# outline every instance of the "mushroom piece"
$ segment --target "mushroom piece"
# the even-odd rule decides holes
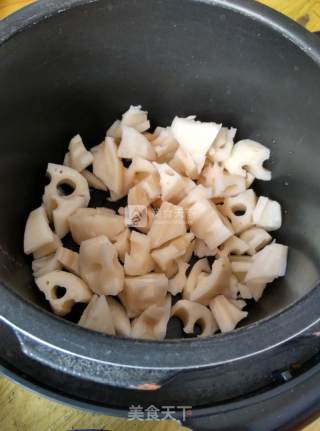
[[[125,169],[121,160],[117,154],[117,146],[113,138],[109,137],[106,137],[104,142],[97,147],[93,153],[93,174],[99,178],[111,192],[117,196],[121,196],[125,194],[124,187],[124,175]]]
[[[233,330],[241,320],[247,317],[248,313],[241,310],[224,296],[222,295],[217,295],[210,303],[210,308],[216,321],[219,328],[223,333],[228,332]]]
[[[192,179],[196,179],[199,177],[199,173],[198,173],[196,164],[195,162],[189,153],[185,152],[180,146],[175,152],[173,156],[169,162],[169,164],[175,171]]]
[[[253,225],[253,215],[256,204],[256,196],[253,190],[250,189],[243,192],[236,196],[232,197],[226,198],[223,205],[221,206],[221,210],[222,214],[226,216],[230,220],[233,227],[235,233],[239,233],[247,229]]]
[[[159,173],[160,177],[161,196],[164,201],[169,201],[178,197],[184,192],[185,188],[185,182],[182,176],[178,173],[166,163],[161,164],[154,162],[154,165]]]
[[[120,261],[124,263],[126,253],[128,253],[130,249],[130,233],[131,235],[130,229],[126,228],[123,232],[119,233],[114,239],[114,246],[116,247]]]
[[[55,233],[54,235],[54,240],[46,245],[43,246],[33,252],[33,256],[35,260],[36,259],[44,257],[49,255],[55,252],[58,248],[62,246],[62,243],[60,239]]]
[[[257,227],[253,227],[241,233],[240,238],[241,240],[246,242],[248,246],[248,248],[247,253],[252,256],[255,254],[269,243],[272,241],[272,237],[264,229]]]
[[[196,285],[194,289],[190,295],[190,300],[193,301],[198,302],[204,305],[208,305],[210,301],[213,297],[222,293],[225,287],[229,285],[230,281],[231,272],[230,271],[230,266],[225,259],[220,258],[215,260],[212,266],[211,273],[209,274],[203,274],[199,275]]]
[[[26,224],[24,235],[24,253],[28,255],[36,252],[43,249],[45,247],[49,247],[49,250],[52,244],[55,244],[56,239],[54,234],[50,228],[49,223],[44,207],[40,205],[40,207],[32,211],[29,215]]]
[[[72,138],[69,144],[69,161],[70,165],[69,166],[79,172],[81,172],[93,163],[93,156],[91,152],[86,149],[83,143],[81,136],[78,134]]]
[[[119,297],[127,312],[129,318],[136,317],[143,311],[150,306],[159,302],[166,296],[168,288],[168,279],[164,274],[156,273],[152,273],[136,277],[125,277],[124,288],[122,292],[120,292]]]
[[[71,311],[74,304],[79,302],[84,303],[88,303],[92,297],[92,293],[83,280],[73,274],[63,271],[53,271],[43,275],[35,279],[35,282],[39,289],[44,293],[46,298],[49,302],[55,314],[62,316],[66,315]]]
[[[58,261],[57,257],[57,253],[55,253],[44,257],[38,258],[32,261],[32,269],[34,278],[37,278],[48,273],[53,271],[60,270],[62,267],[61,263]]]
[[[125,230],[125,222],[124,217],[116,214],[113,210],[106,208],[82,208],[75,211],[69,218],[69,224],[72,237],[75,242],[80,245],[82,241],[88,240],[88,239],[103,235],[107,237],[113,242],[119,234]]]
[[[112,320],[114,327],[116,335],[127,337],[130,337],[131,333],[131,326],[130,321],[124,308],[117,300],[110,296],[107,299],[108,304],[111,312]]]
[[[225,162],[225,167],[231,174],[245,176],[247,171],[253,175],[258,179],[267,181],[271,180],[271,172],[263,167],[264,161],[268,160],[270,156],[270,150],[261,144],[252,140],[247,139],[237,142],[234,146],[230,157]]]
[[[224,170],[224,168],[220,166],[216,163],[212,164],[207,164],[204,168],[202,172],[201,176],[199,180],[204,186],[213,188],[212,197],[217,198],[223,198],[235,196],[246,190],[246,181],[244,177],[237,175],[233,175]]]
[[[122,125],[122,135],[120,144],[118,148],[118,156],[122,158],[128,159],[132,159],[139,156],[148,160],[156,160],[156,153],[148,139],[134,128]]]
[[[272,281],[276,278],[284,276],[286,272],[287,261],[288,247],[277,243],[273,243],[266,246],[253,257],[252,265],[250,267],[246,275],[245,280],[246,283],[267,283]]]
[[[202,239],[196,238],[195,241],[194,254],[199,258],[207,257],[216,255],[218,251],[217,249],[213,250],[210,249]]]
[[[108,303],[105,296],[93,295],[89,303],[85,309],[78,323],[82,327],[96,331],[104,334],[115,335],[115,330],[112,317],[113,317]]]
[[[167,271],[170,264],[177,259],[185,254],[190,243],[193,240],[194,236],[192,233],[187,233],[177,238],[172,240],[167,244],[158,249],[154,249],[151,254],[152,258],[164,273]]]
[[[117,295],[123,289],[124,281],[124,273],[122,265],[118,262],[118,255],[116,247],[104,236],[100,236],[82,242],[80,247],[79,260],[79,265],[81,277],[84,279],[92,291],[100,295]]]
[[[137,318],[133,320],[132,324],[131,335],[133,338],[155,340],[162,340],[165,338],[167,329],[168,322],[170,318],[171,302],[171,296],[167,295],[162,301],[156,304],[152,305],[148,308]]]
[[[205,199],[201,199],[190,207],[187,213],[189,226],[191,230],[197,238],[202,239],[211,250],[214,250],[234,234],[233,230],[229,222],[221,216],[215,205],[215,204]]]
[[[132,230],[130,238],[130,253],[125,253],[124,268],[125,274],[132,276],[143,275],[150,272],[154,269],[154,262],[150,254],[150,237],[144,234]]]
[[[45,191],[43,197],[44,206],[50,219],[52,218],[56,233],[60,239],[64,237],[69,231],[68,219],[78,208],[87,207],[90,199],[89,187],[87,182],[81,174],[75,170],[66,166],[48,163],[47,172],[51,179],[50,183],[45,187]],[[67,185],[73,188],[72,193],[67,195],[63,193],[61,186]]]
[[[150,238],[150,245],[151,249],[159,248],[162,245],[169,241],[185,234],[186,232],[186,227],[185,216],[183,208],[179,206],[172,204],[168,202],[163,202],[159,210],[155,216],[148,234]]]
[[[201,329],[201,333],[197,337],[206,337],[211,335],[217,331],[218,327],[214,319],[212,312],[206,307],[198,303],[193,302],[188,300],[179,300],[172,308],[171,312],[171,316],[176,316],[182,321],[184,326],[183,331],[187,334],[194,334],[195,330],[195,324],[199,325]]]
[[[234,143],[234,140],[237,130],[238,129],[232,128],[229,129],[225,127],[222,127],[208,152],[208,158],[212,161],[222,162],[229,158],[231,154]]]
[[[56,251],[56,256],[58,261],[63,267],[64,268],[73,273],[76,275],[80,275],[79,266],[79,253],[73,251],[69,249],[62,247],[61,247]]]
[[[221,128],[221,124],[212,123],[208,123],[197,121],[193,118],[183,118],[175,117],[171,126],[171,129],[174,137],[178,142],[181,148],[190,155],[196,166],[197,173],[200,174],[205,162],[207,152],[210,148],[217,137]]]
[[[258,201],[253,213],[253,222],[258,226],[263,228],[267,231],[272,231],[276,230],[280,228],[282,223],[281,206],[277,201],[270,200],[269,198],[261,196]]]
[[[158,163],[162,163],[167,162],[175,152],[177,149],[179,144],[176,140],[173,135],[170,127],[164,128],[158,126],[155,130],[152,141],[152,145],[156,153]]]
[[[177,273],[173,278],[169,279],[168,292],[175,296],[179,293],[181,293],[183,289],[186,284],[187,280],[186,272],[190,265],[189,264],[185,262],[183,258],[180,258],[176,260],[178,268],[178,272]]]
[[[227,257],[232,254],[233,255],[242,255],[248,252],[249,248],[248,244],[244,241],[236,236],[233,236],[230,238],[224,243],[220,246],[219,255],[225,257]]]
[[[89,187],[93,188],[98,190],[107,192],[108,189],[101,179],[99,178],[91,172],[88,170],[86,169],[81,172],[81,173],[86,180],[87,180]]]
[[[187,281],[183,289],[183,299],[191,300],[190,299],[192,294],[196,287],[199,277],[204,274],[208,274],[210,271],[210,267],[207,259],[203,257],[203,259],[198,260],[193,266],[188,276]]]

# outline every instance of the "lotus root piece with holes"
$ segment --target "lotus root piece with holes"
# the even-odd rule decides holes
[[[142,110],[140,105],[138,106],[130,106],[128,110],[122,115],[121,125],[123,125],[128,126],[133,128],[139,132],[144,132],[150,128],[150,123],[148,119],[148,112]]]
[[[266,197],[260,196],[258,201],[253,213],[253,223],[259,227],[263,228],[267,231],[273,231],[278,229],[281,227],[282,221],[281,207],[279,203],[270,199]]]
[[[80,172],[81,172],[93,163],[93,156],[91,152],[86,149],[83,143],[81,136],[78,134],[71,139],[69,146],[70,167]]]
[[[85,309],[78,323],[82,327],[106,334],[115,335],[115,330],[113,322],[112,314],[108,303],[105,296],[93,295],[89,303]]]
[[[198,173],[196,164],[189,153],[185,152],[180,146],[175,152],[172,158],[171,159],[168,163],[175,171],[182,175],[184,175],[194,180],[198,178],[199,177],[199,173]]]
[[[121,160],[117,154],[117,147],[115,142],[113,138],[106,137],[105,141],[97,147],[97,148],[93,153],[93,174],[97,176],[105,185],[110,191],[119,196],[121,196],[124,192],[124,168],[123,164]]]
[[[58,260],[65,269],[71,272],[76,275],[80,275],[79,266],[79,253],[73,251],[69,249],[64,247],[60,247],[57,251],[56,255]]]
[[[187,212],[188,222],[191,230],[197,238],[202,239],[207,245],[209,249],[214,250],[234,234],[232,227],[228,221],[222,217],[214,204],[205,199],[201,199],[190,207]]]
[[[153,273],[135,277],[125,277],[124,290],[120,293],[119,297],[128,314],[129,318],[136,317],[143,311],[150,306],[159,302],[166,296],[168,288],[168,279],[164,274]]]
[[[49,302],[54,313],[63,316],[67,314],[71,311],[74,304],[79,302],[82,303],[88,303],[92,297],[92,293],[84,281],[73,274],[63,271],[53,271],[34,279],[40,291],[44,293],[46,298]],[[62,295],[59,294],[59,289],[62,289]]]
[[[229,158],[231,154],[233,148],[235,135],[236,135],[237,129],[231,128],[222,127],[208,152],[208,157],[211,161],[222,162]]]
[[[187,334],[195,334],[195,326],[196,324],[200,326],[201,330],[199,337],[206,337],[211,335],[217,331],[218,327],[214,319],[212,312],[206,307],[200,304],[191,301],[185,300],[180,300],[172,307],[171,316],[176,316],[182,321],[184,326],[183,331]]]
[[[178,147],[178,143],[173,135],[170,127],[164,128],[158,126],[155,131],[153,136],[152,145],[156,153],[158,163],[163,163],[169,161],[173,156]]]
[[[125,185],[125,189],[128,190],[141,181],[153,174],[156,173],[156,169],[153,163],[139,156],[133,158],[131,163],[129,167],[125,171],[125,180],[124,178]]]
[[[32,267],[33,275],[36,279],[37,278],[50,272],[62,269],[62,266],[57,257],[57,252],[44,257],[38,258],[32,261]]]
[[[138,183],[130,189],[128,193],[128,197],[127,201],[129,206],[141,205],[147,207],[154,201],[159,198],[161,193],[159,175],[156,173],[151,174],[143,180]]]
[[[90,197],[88,184],[84,177],[80,173],[73,169],[66,166],[53,164],[48,164],[47,172],[51,179],[50,183],[46,186],[43,198],[45,208],[50,219],[52,218],[56,233],[60,239],[64,237],[69,231],[68,219],[78,208],[87,207]],[[68,195],[63,194],[60,188],[64,185],[68,185],[73,189],[72,193]]]
[[[221,207],[221,212],[230,220],[233,227],[235,233],[240,233],[250,227],[254,224],[253,219],[253,214],[256,204],[256,196],[253,190],[250,189],[245,191],[234,197],[226,198],[223,205]]]
[[[87,180],[89,187],[102,191],[106,191],[105,192],[108,190],[106,186],[102,181],[101,179],[100,179],[95,175],[91,172],[88,170],[86,169],[81,172],[81,173],[86,180]]]
[[[186,232],[186,227],[185,216],[183,208],[179,206],[172,204],[168,202],[163,202],[159,210],[153,220],[149,233],[151,249],[157,248],[169,241],[180,236],[184,235]]]
[[[119,157],[127,159],[132,159],[136,157],[141,157],[147,160],[156,160],[156,153],[148,139],[142,134],[132,127],[130,127],[123,125],[122,128],[122,135],[119,147],[117,153]]]
[[[124,281],[124,273],[122,265],[118,262],[118,255],[116,247],[104,236],[100,236],[82,242],[80,247],[79,260],[79,265],[81,277],[84,279],[92,291],[100,295],[117,295],[123,289]]]
[[[156,304],[152,305],[148,308],[137,318],[133,320],[132,325],[131,336],[134,338],[142,339],[159,340],[163,340],[166,335],[167,327],[170,316],[171,304],[171,296],[167,295],[162,301]]]
[[[253,227],[241,233],[240,238],[241,240],[246,242],[248,246],[248,250],[247,253],[251,256],[255,254],[272,241],[272,238],[270,234],[263,229],[258,227]]]
[[[170,263],[181,257],[185,254],[190,243],[193,240],[194,236],[192,233],[186,233],[186,234],[172,240],[168,243],[159,248],[152,251],[151,255],[153,259],[162,271],[166,272]]]
[[[107,301],[111,312],[112,320],[114,327],[116,335],[124,336],[129,338],[131,334],[131,326],[130,321],[126,312],[124,308],[117,300],[110,296],[108,296]]]
[[[191,295],[195,289],[200,275],[204,274],[208,274],[210,271],[210,267],[207,259],[203,257],[203,259],[198,260],[193,266],[188,276],[186,285],[184,286],[183,293],[183,299],[187,299],[190,300],[191,296]]]
[[[69,219],[69,224],[72,237],[75,242],[80,245],[82,241],[103,235],[107,237],[113,242],[119,234],[125,230],[125,221],[123,216],[117,215],[114,211],[107,208],[81,208],[74,212],[74,213]]]
[[[183,150],[190,155],[196,166],[197,172],[199,175],[205,163],[206,155],[216,138],[221,128],[221,124],[201,122],[191,118],[183,118],[175,117],[171,126],[171,128],[173,135]]]
[[[185,189],[185,183],[182,176],[178,173],[166,163],[159,164],[154,162],[154,166],[155,166],[160,176],[161,196],[164,201],[168,201],[178,198]]]
[[[198,302],[204,305],[208,305],[210,301],[213,297],[222,293],[225,287],[229,285],[230,281],[231,272],[229,263],[224,259],[220,258],[215,260],[213,264],[211,269],[211,273],[199,275],[196,285],[190,296],[190,300],[193,301]]]
[[[150,238],[146,235],[132,230],[130,238],[130,252],[125,254],[124,267],[125,274],[131,276],[143,275],[152,271],[154,267],[154,262],[150,254]]]
[[[213,192],[212,194],[214,198],[223,198],[235,196],[246,190],[246,181],[244,177],[237,175],[233,175],[229,173],[216,163],[212,164],[207,164],[204,169],[201,176],[200,181],[204,186],[213,188]]]
[[[249,269],[247,273],[245,278],[245,282],[263,283],[267,283],[272,281],[276,278],[284,276],[286,272],[287,261],[288,247],[277,243],[273,243],[266,246],[254,256],[252,264]]]
[[[248,313],[240,310],[239,308],[222,295],[218,295],[210,303],[210,307],[212,311],[214,317],[221,332],[225,333],[233,330],[241,320],[247,317]]]
[[[47,215],[43,206],[40,207],[32,211],[29,215],[26,224],[24,235],[24,250],[25,254],[29,254],[34,253],[46,247],[51,247],[51,244],[55,243],[55,236],[50,227]]]
[[[189,192],[179,203],[179,205],[186,209],[190,208],[193,205],[200,200],[205,199],[209,199],[213,197],[213,189],[208,187],[204,187],[202,184],[198,184],[196,187],[192,188]]]
[[[229,261],[231,265],[231,269],[233,273],[237,278],[239,281],[244,282],[245,277],[250,268],[252,264],[253,260],[251,256],[242,256],[232,255],[230,256],[229,257]]]
[[[217,254],[218,250],[219,249],[211,250],[204,241],[198,238],[195,239],[195,243],[194,254],[199,258],[201,258],[210,256],[214,256]]]
[[[60,247],[62,246],[62,243],[59,237],[55,234],[54,233],[54,237],[53,241],[41,247],[35,251],[34,250],[33,255],[34,259],[38,259],[39,258],[44,257],[53,253]]]
[[[270,158],[270,151],[268,148],[257,142],[248,139],[240,141],[234,145],[231,155],[225,162],[225,167],[231,174],[244,176],[245,178],[247,172],[251,173],[255,178],[266,181],[271,180],[271,172],[263,167],[263,163]]]
[[[180,258],[176,260],[176,262],[178,267],[178,271],[175,275],[175,276],[170,279],[169,278],[168,292],[172,294],[174,296],[182,292],[183,289],[186,284],[187,280],[186,272],[190,265],[183,260],[183,258]]]
[[[120,261],[124,264],[125,254],[129,252],[130,248],[130,236],[131,232],[130,229],[126,228],[126,229],[117,235],[114,239],[114,246],[116,247]]]
[[[242,255],[248,252],[249,248],[247,243],[241,239],[236,236],[233,236],[230,238],[224,243],[220,246],[219,251],[220,256],[227,257],[232,254],[233,255]]]

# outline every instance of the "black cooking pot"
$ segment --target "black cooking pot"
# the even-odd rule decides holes
[[[248,0],[54,0],[42,0],[0,23],[0,278],[0,358],[3,372],[28,386],[72,404],[110,414],[126,415],[130,404],[192,406],[192,416],[185,423],[199,430],[259,430],[291,429],[319,411],[320,402],[319,324],[320,292],[318,285],[320,249],[319,211],[320,205],[320,110],[320,41],[293,22],[267,8]],[[42,297],[33,284],[29,260],[23,255],[22,242],[24,225],[28,212],[39,205],[44,185],[44,175],[47,161],[61,163],[69,138],[79,131],[88,145],[94,145],[102,139],[109,124],[131,104],[141,104],[150,111],[156,124],[167,125],[175,115],[197,114],[201,120],[213,120],[238,127],[240,137],[254,138],[272,149],[273,182],[257,184],[258,193],[269,194],[284,205],[284,221],[278,239],[290,247],[288,275],[268,290],[260,303],[253,306],[243,327],[231,333],[203,339],[167,340],[163,342],[148,342],[105,336],[83,329],[50,314]]]

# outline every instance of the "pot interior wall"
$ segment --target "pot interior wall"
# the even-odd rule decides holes
[[[304,52],[283,36],[260,22],[217,5],[177,0],[107,0],[85,5],[49,18],[17,34],[2,45],[0,51],[0,191],[1,201],[0,224],[0,277],[5,284],[30,301],[45,306],[43,299],[33,285],[30,267],[31,261],[23,255],[22,245],[24,225],[29,211],[39,205],[45,181],[46,162],[61,163],[70,137],[79,132],[89,148],[103,140],[106,128],[131,104],[140,104],[151,113],[153,125],[169,125],[174,115],[197,114],[199,119],[212,120],[237,127],[239,138],[251,137],[272,148],[272,159],[269,165],[273,172],[273,182],[254,184],[258,191],[281,202],[283,209],[283,227],[275,236],[290,247],[288,274],[268,290],[262,301],[253,307],[248,321],[255,321],[280,311],[300,298],[313,288],[319,274],[320,236],[318,225],[320,198],[319,105],[320,95],[320,69]]]

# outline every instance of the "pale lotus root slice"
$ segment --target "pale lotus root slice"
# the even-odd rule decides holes
[[[54,313],[58,315],[63,316],[67,314],[71,311],[74,304],[79,302],[84,303],[88,303],[92,297],[92,293],[83,280],[71,273],[63,271],[52,271],[35,279],[35,282],[39,289],[44,293],[46,298],[49,302]],[[63,294],[59,295],[59,288],[63,288]]]
[[[104,236],[99,236],[82,242],[80,247],[79,260],[80,275],[86,282],[92,291],[100,295],[117,295],[122,291],[124,284],[124,270],[118,259],[118,255],[116,247]]]
[[[206,337],[210,336],[215,333],[219,329],[214,319],[212,312],[206,307],[200,304],[191,301],[185,300],[179,300],[172,308],[171,312],[171,316],[176,316],[182,321],[184,326],[183,331],[187,334],[195,334],[195,325],[197,324],[201,329],[201,333],[197,337]]]
[[[239,307],[235,305],[224,296],[222,295],[218,295],[210,302],[210,306],[211,310],[219,328],[223,333],[232,331],[237,325],[241,320],[247,317],[248,313],[239,309]]]
[[[115,330],[113,322],[113,318],[111,310],[105,296],[93,295],[89,303],[85,309],[79,321],[79,325],[85,328],[89,329],[106,334],[115,335]]]
[[[136,338],[154,340],[162,340],[165,338],[167,329],[168,322],[170,318],[171,304],[171,295],[167,295],[161,302],[152,305],[148,308],[138,317],[132,322],[131,337]]]

